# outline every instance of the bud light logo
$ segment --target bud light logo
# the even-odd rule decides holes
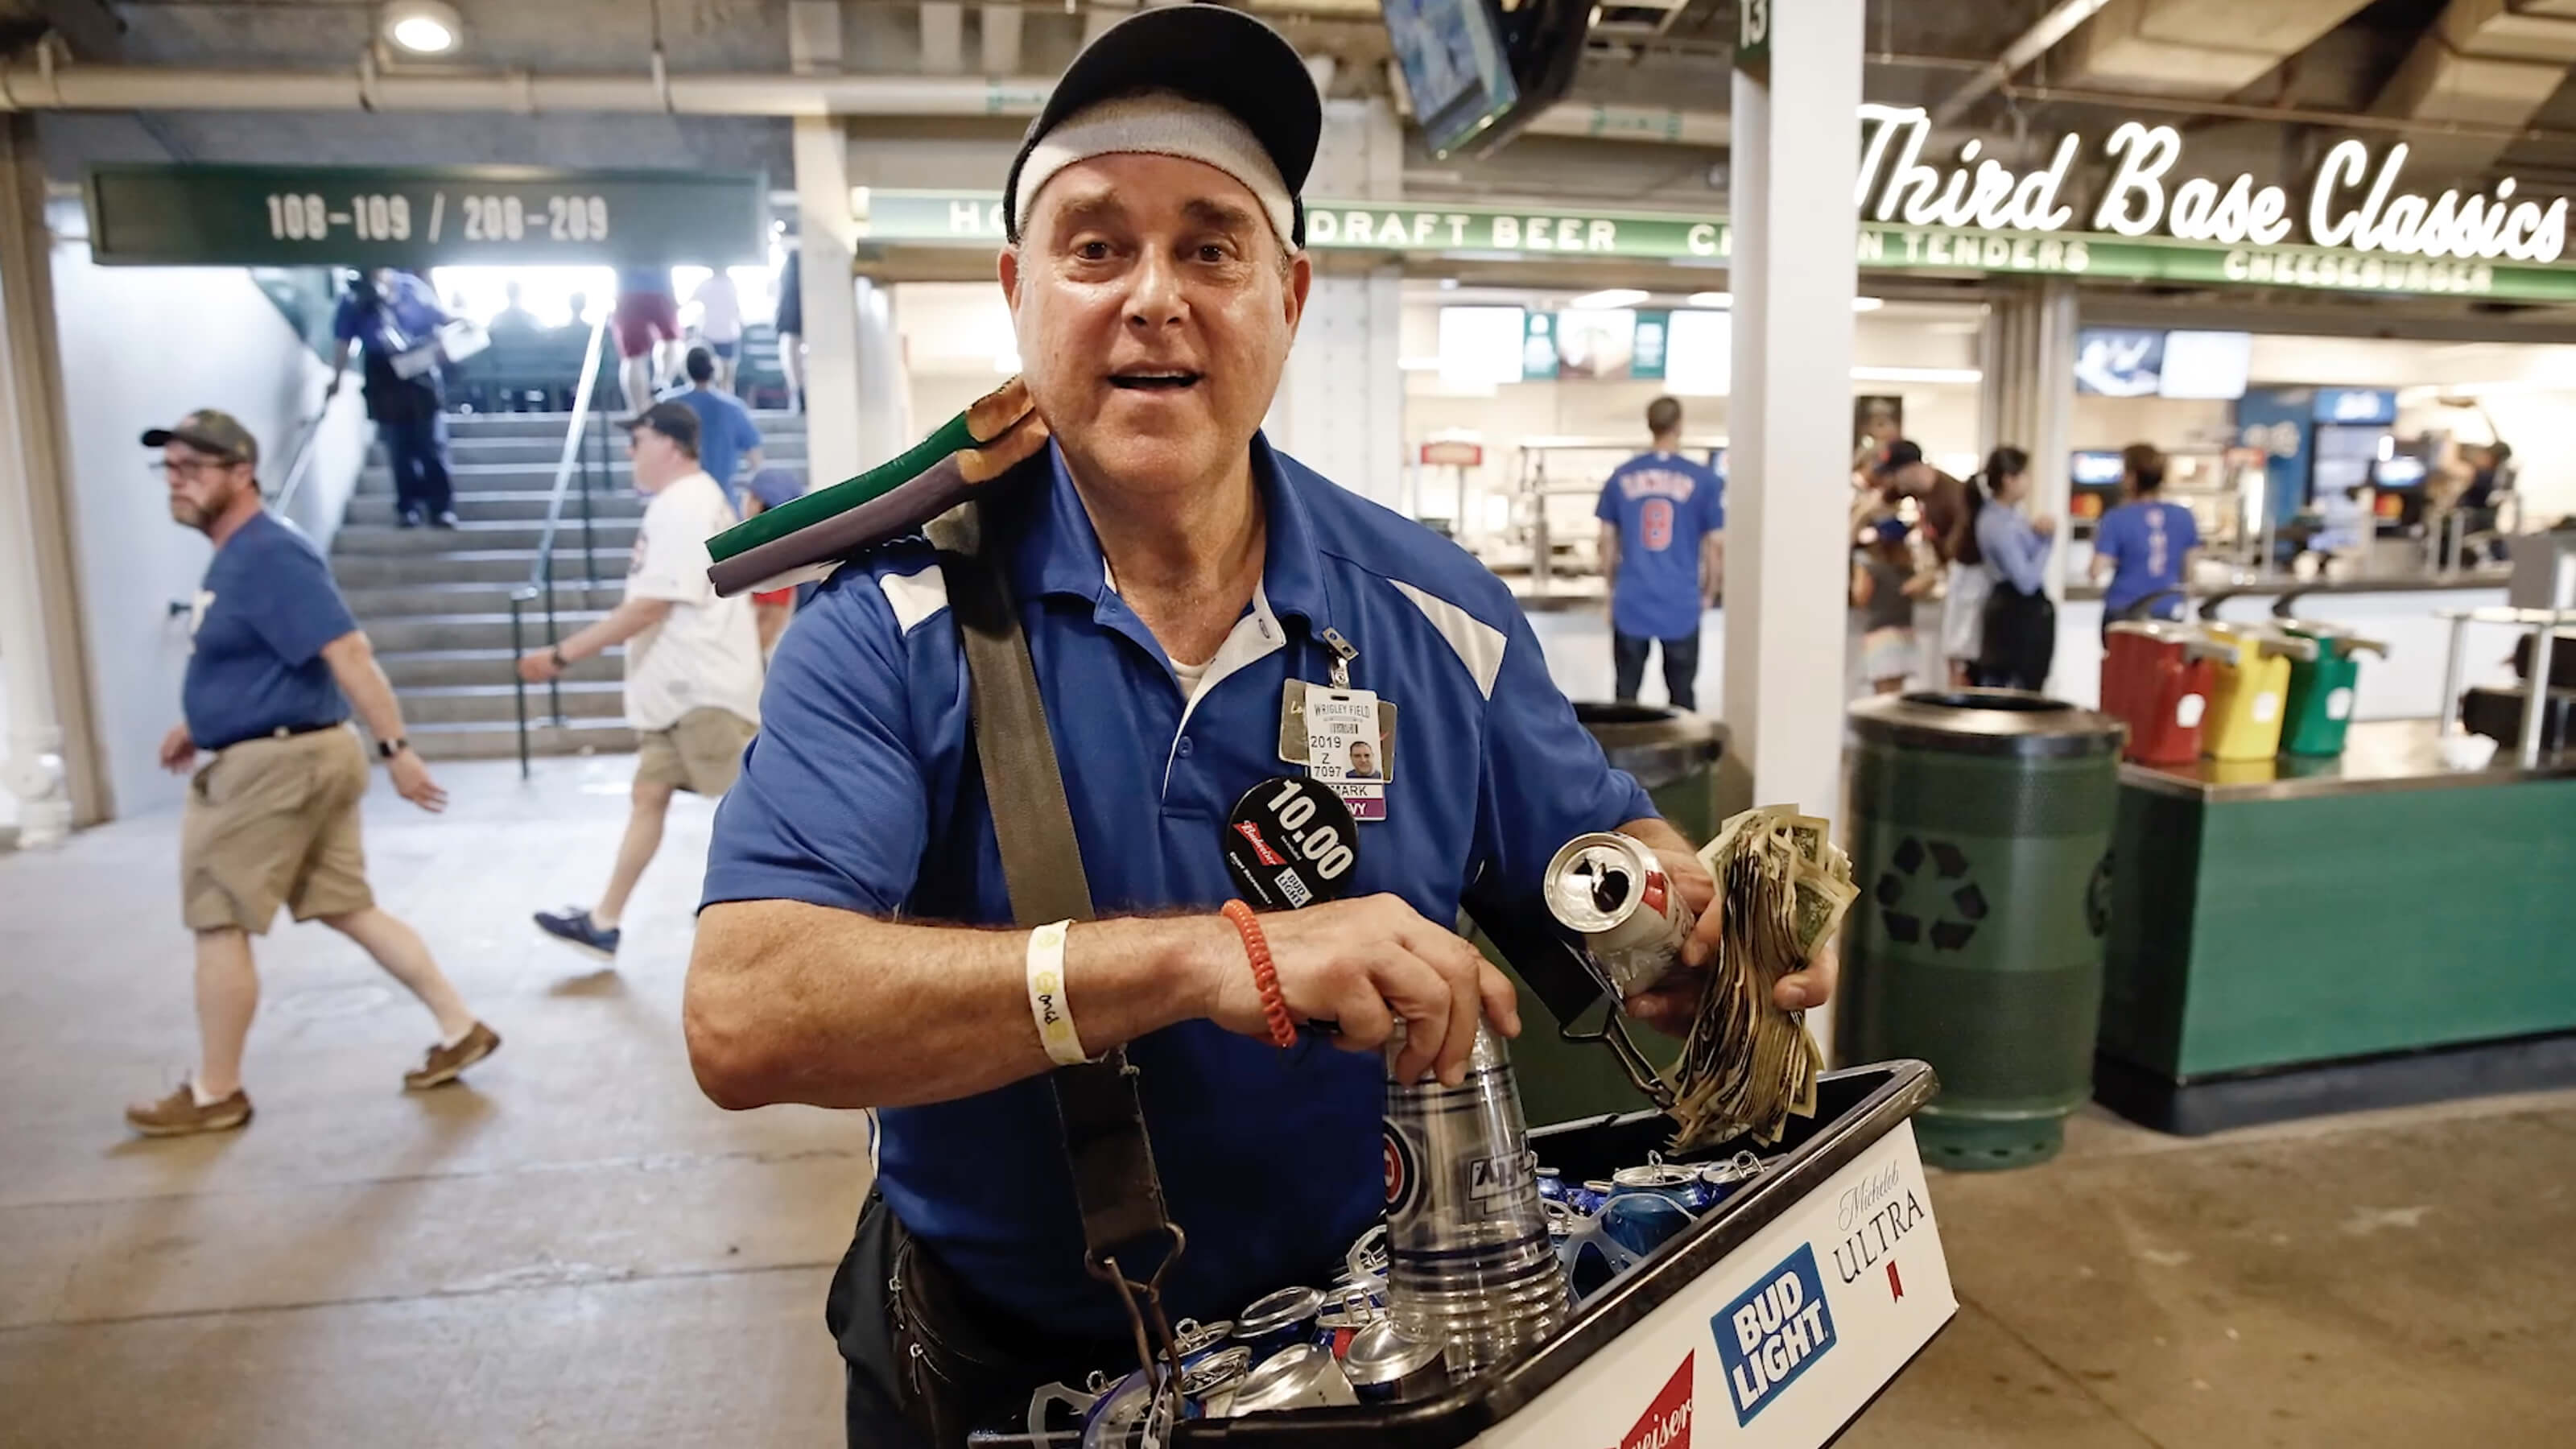
[[[1740,1427],[1746,1425],[1835,1344],[1836,1333],[1811,1246],[1805,1244],[1711,1320],[1729,1395]]]

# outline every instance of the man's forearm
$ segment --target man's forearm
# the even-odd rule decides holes
[[[792,901],[767,900],[713,904],[702,912],[685,990],[683,1020],[693,1066],[708,1097],[729,1109],[792,1102],[837,1109],[953,1101],[1053,1069],[1035,1028],[1025,978],[1030,932],[891,923],[841,910]],[[1206,1014],[1205,979],[1243,951],[1233,927],[1218,916],[1079,923],[1067,934],[1064,999],[1086,1050],[1095,1056],[1151,1031]]]
[[[1659,817],[1647,817],[1618,826],[1618,831],[1639,840],[1652,849],[1670,850],[1685,853],[1695,853],[1699,848],[1698,844],[1690,841],[1670,823]]]
[[[373,738],[382,743],[404,738],[405,729],[398,701],[388,679],[377,662],[364,633],[354,633],[326,648],[323,653],[341,690]]]
[[[591,657],[625,642],[667,617],[671,606],[667,601],[647,599],[629,599],[622,602],[606,616],[563,640],[555,647],[566,663]]]

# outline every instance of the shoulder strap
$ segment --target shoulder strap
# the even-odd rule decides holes
[[[982,552],[979,504],[967,503],[932,521],[926,529],[939,557],[967,664],[974,738],[1015,922],[1028,928],[1064,919],[1091,920],[1095,912],[1025,635],[1003,571]],[[1178,1256],[1178,1233],[1169,1220],[1131,1068],[1122,1047],[1093,1062],[1056,1070],[1053,1079],[1088,1254],[1094,1266],[1120,1258],[1132,1265]]]

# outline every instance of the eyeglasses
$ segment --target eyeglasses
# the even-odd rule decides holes
[[[210,471],[249,465],[239,460],[217,459],[193,459],[174,461],[164,459],[147,463],[147,474],[157,481],[166,482],[174,478],[182,478],[193,483]]]

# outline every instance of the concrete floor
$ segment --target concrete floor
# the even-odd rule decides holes
[[[145,818],[86,834],[58,853],[0,857],[0,1414],[0,1446],[821,1445],[837,1443],[838,1370],[818,1314],[868,1171],[862,1119],[802,1109],[720,1114],[693,1090],[676,1029],[678,991],[710,808],[683,799],[613,975],[537,937],[526,911],[591,895],[615,845],[629,761],[553,760],[524,788],[508,766],[442,766],[456,806],[433,821],[377,789],[368,816],[374,880],[386,907],[414,921],[508,1046],[460,1087],[410,1097],[397,1084],[429,1038],[427,1016],[327,930],[282,927],[260,946],[267,991],[247,1078],[260,1115],[243,1134],[152,1144],[126,1137],[118,1107],[174,1083],[193,1053],[185,935],[176,924],[174,820]],[[1852,1449],[2576,1443],[2576,1093],[2383,1114],[2180,1143],[2088,1115],[2059,1163],[2014,1175],[1938,1178],[1936,1202],[1962,1315],[1842,1441]]]

